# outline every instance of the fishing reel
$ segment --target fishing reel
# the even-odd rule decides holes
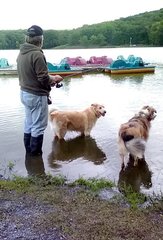
[[[59,88],[63,86],[63,84],[61,83],[56,83],[55,86],[57,88]]]
[[[55,83],[51,84],[52,87],[56,86],[54,87],[59,88],[63,86],[63,84],[61,83]]]

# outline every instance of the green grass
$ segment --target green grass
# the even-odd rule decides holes
[[[62,176],[57,176],[46,175],[38,177],[23,177],[13,176],[12,180],[0,180],[0,192],[1,204],[0,217],[1,223],[6,229],[6,234],[17,237],[17,232],[12,230],[10,226],[14,220],[18,226],[20,225],[19,233],[22,232],[22,236],[30,221],[30,231],[36,232],[44,235],[53,229],[57,229],[61,234],[67,237],[62,239],[79,240],[77,239],[86,240],[90,239],[95,240],[135,240],[140,239],[157,240],[162,239],[163,209],[163,198],[159,200],[154,201],[152,206],[145,209],[137,207],[146,199],[133,192],[127,187],[123,195],[126,202],[119,199],[117,201],[103,200],[98,196],[98,191],[115,187],[115,184],[104,178],[98,179],[93,178],[89,179],[80,178],[72,183],[67,183],[67,180]],[[20,213],[23,207],[23,214]],[[125,205],[127,201],[130,205]]]
[[[65,177],[61,176],[53,176],[49,174],[48,175],[38,176],[22,177],[14,175],[12,175],[13,167],[14,169],[14,164],[10,163],[8,165],[8,169],[13,178],[6,180],[1,179],[0,182],[0,190],[14,190],[22,192],[26,191],[28,192],[32,191],[38,187],[48,188],[50,186],[56,186],[60,187],[64,186],[71,187],[84,187],[84,189],[88,190],[94,193],[97,195],[100,190],[105,189],[110,189],[114,187],[117,187],[116,184],[109,180],[104,178],[96,179],[98,178],[92,178],[88,179],[80,178],[71,183],[67,183],[67,179]],[[119,197],[122,198],[122,196],[132,209],[136,209],[145,202],[147,201],[147,196],[141,193],[135,192],[131,188],[127,186],[123,186],[123,195]]]
[[[79,179],[75,181],[70,185],[73,186],[84,186],[88,188],[93,191],[97,191],[105,188],[112,188],[114,185],[115,187],[114,183],[106,179],[102,178],[101,179],[91,178],[87,180],[83,178],[79,178]]]
[[[133,209],[137,209],[139,205],[143,204],[147,199],[147,197],[142,193],[137,192],[133,191],[132,187],[128,186],[124,186],[123,189],[123,193],[125,198],[130,205],[131,208]]]

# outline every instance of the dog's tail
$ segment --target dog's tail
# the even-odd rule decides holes
[[[143,158],[146,146],[146,141],[140,138],[134,138],[128,141],[124,142],[127,149],[132,155],[138,157],[139,159]]]

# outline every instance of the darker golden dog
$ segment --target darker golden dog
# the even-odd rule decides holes
[[[136,115],[127,122],[121,125],[119,131],[118,141],[119,153],[122,160],[122,168],[124,168],[125,157],[129,154],[131,154],[134,158],[134,165],[138,165],[137,164],[138,159],[143,159],[144,157],[145,148],[147,140],[149,136],[149,132],[151,125],[151,120],[153,120],[156,116],[156,111],[153,107],[149,106],[144,106]]]
[[[105,116],[106,112],[106,111],[103,105],[97,104],[91,104],[91,106],[82,111],[69,111],[51,110],[49,113],[49,119],[54,130],[55,135],[60,139],[63,139],[68,131],[73,131],[82,133],[80,134],[82,135],[89,136],[91,131],[94,126],[96,122],[101,116]]]

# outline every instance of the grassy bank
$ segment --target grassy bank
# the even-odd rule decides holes
[[[128,188],[124,194],[117,194],[110,198],[104,200],[100,197],[102,191],[109,191],[115,187],[113,183],[104,179],[95,179],[85,180],[81,178],[71,184],[67,184],[65,179],[61,177],[44,176],[40,178],[32,177],[28,178],[14,177],[13,180],[0,180],[0,191],[1,203],[0,214],[1,224],[0,229],[2,230],[0,234],[1,239],[30,239],[55,239],[88,240],[131,239],[146,239],[151,240],[163,239],[163,233],[162,229],[163,221],[163,204],[162,199],[150,201],[149,207],[144,208],[143,204],[148,199],[140,194],[131,192]]]

